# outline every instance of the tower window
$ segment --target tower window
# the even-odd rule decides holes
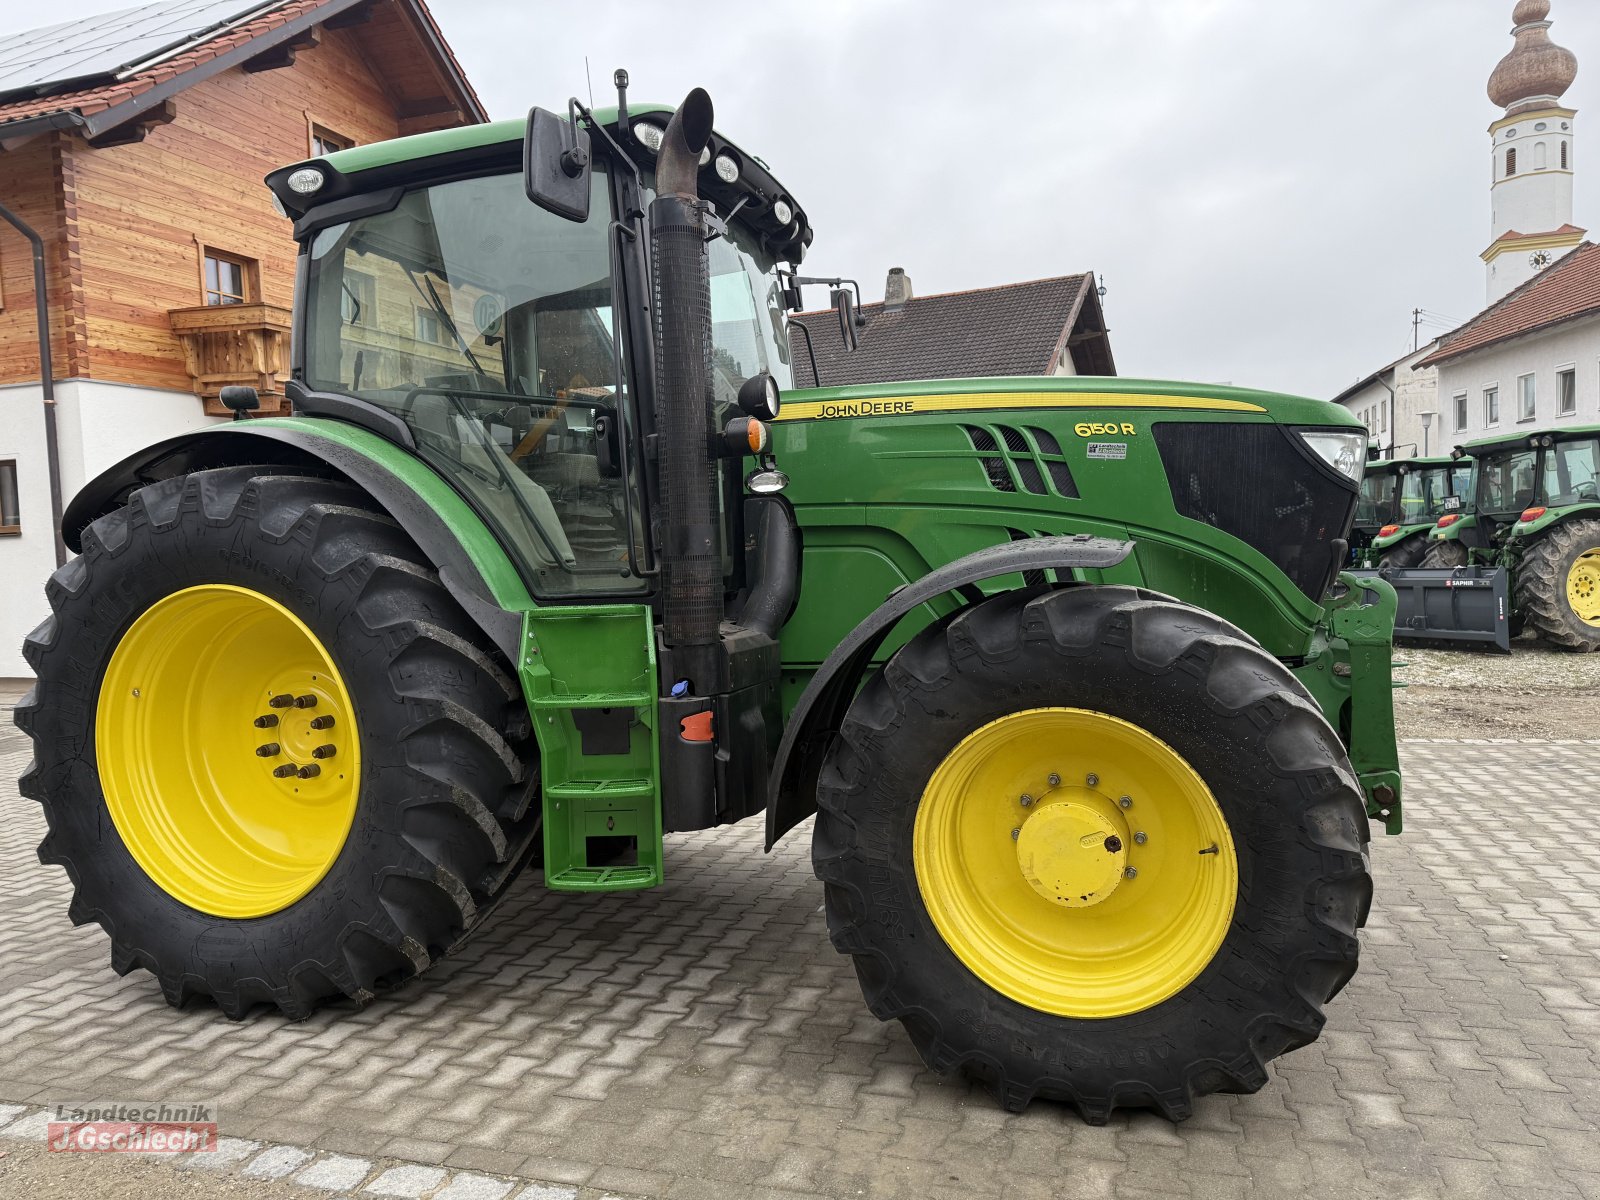
[[[1505,176],[1510,177],[1515,176],[1517,172],[1517,151],[1515,147],[1507,149],[1505,157]]]
[[[1560,145],[1560,167],[1563,171],[1569,169],[1569,157],[1568,142],[1563,140]]]

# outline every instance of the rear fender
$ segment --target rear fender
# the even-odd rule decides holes
[[[1132,542],[1076,535],[1030,538],[987,548],[953,561],[894,592],[839,643],[813,677],[792,710],[770,777],[766,824],[766,850],[815,810],[815,785],[823,758],[858,689],[870,662],[902,618],[925,603],[949,592],[959,592],[969,604],[987,598],[975,585],[987,579],[1030,570],[1105,569],[1123,562],[1133,550]]]
[[[535,606],[524,584],[494,535],[459,495],[412,451],[364,429],[325,419],[293,417],[234,422],[164,440],[132,454],[87,483],[63,514],[63,538],[72,551],[81,551],[81,534],[95,519],[122,506],[137,488],[179,475],[224,466],[285,466],[333,471],[362,489],[407,532],[437,570],[444,585],[491,640],[515,663],[519,655],[523,613]]]

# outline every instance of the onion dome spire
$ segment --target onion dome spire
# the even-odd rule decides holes
[[[1515,45],[1496,67],[1489,80],[1488,95],[1493,103],[1509,111],[1558,101],[1575,80],[1578,67],[1576,56],[1569,50],[1550,41],[1550,0],[1519,0],[1513,11]]]

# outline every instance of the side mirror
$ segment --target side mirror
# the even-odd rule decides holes
[[[841,287],[832,289],[831,296],[832,305],[838,318],[842,343],[847,352],[852,352],[858,349],[859,343],[856,322],[856,311],[853,296],[849,288]]]
[[[226,385],[219,390],[218,399],[220,404],[231,411],[235,421],[243,420],[247,412],[259,410],[260,406],[259,394],[254,386],[240,385]]]
[[[535,107],[529,111],[523,151],[525,190],[530,201],[557,215],[578,222],[587,220],[590,207],[590,138],[587,131],[547,110]]]

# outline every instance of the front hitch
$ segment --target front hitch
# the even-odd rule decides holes
[[[1366,797],[1369,817],[1383,821],[1388,835],[1402,832],[1402,789],[1393,705],[1392,648],[1398,600],[1394,587],[1379,577],[1359,577],[1345,571],[1337,580],[1344,590],[1328,600],[1326,610],[1329,635],[1347,645],[1348,662],[1334,662],[1336,675],[1348,671],[1349,703],[1348,753]]]

